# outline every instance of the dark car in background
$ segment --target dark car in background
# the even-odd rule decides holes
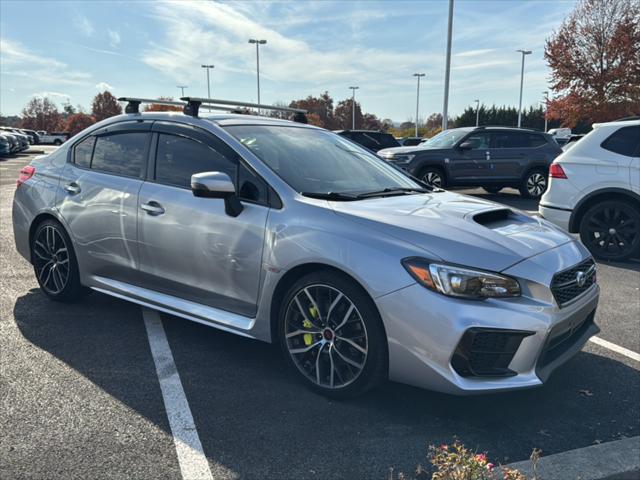
[[[415,146],[420,144],[421,142],[427,140],[421,137],[401,137],[403,138],[398,138],[397,140],[401,146]]]
[[[382,149],[395,147],[399,147],[400,144],[391,134],[379,131],[363,130],[337,130],[334,132],[361,145],[374,152],[377,152]]]
[[[428,184],[437,187],[482,187],[490,193],[496,193],[505,187],[516,187],[525,198],[538,198],[546,191],[548,170],[551,163],[562,151],[551,135],[537,131],[505,127],[466,127],[446,130],[415,147],[404,147],[385,149],[378,152],[380,156]]]

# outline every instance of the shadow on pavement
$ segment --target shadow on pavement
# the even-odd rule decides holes
[[[165,315],[163,321],[201,441],[210,462],[225,466],[243,478],[384,478],[390,465],[408,472],[425,459],[426,445],[451,441],[455,435],[470,447],[489,451],[491,457],[503,463],[525,459],[535,446],[549,454],[639,434],[640,398],[640,372],[615,360],[583,352],[558,371],[543,388],[477,397],[455,397],[390,383],[358,399],[338,403],[307,391],[286,369],[278,348]],[[55,304],[34,289],[17,300],[13,312],[20,331],[33,345],[52,354],[114,397],[168,432],[168,425],[139,307],[95,293],[76,305]]]

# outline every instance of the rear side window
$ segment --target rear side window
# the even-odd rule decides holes
[[[80,167],[89,168],[91,163],[91,159],[95,142],[95,137],[91,136],[78,143],[74,148],[74,163]]]
[[[159,134],[156,161],[156,167],[155,178],[157,182],[190,189],[191,176],[196,173],[217,171],[227,173],[232,179],[236,179],[237,163],[233,160],[228,158],[223,154],[204,144],[194,140],[169,134]]]
[[[542,146],[546,144],[547,144],[547,142],[545,138],[541,135],[535,134],[527,134],[528,139],[529,143],[528,147],[534,148]]]
[[[91,169],[114,174],[132,177],[140,177],[142,169],[148,137],[147,133],[134,132],[136,133],[124,133],[98,137],[95,145],[93,157],[91,164]]]
[[[494,132],[493,135],[493,143],[492,148],[529,148],[530,146],[529,134],[525,133],[517,132]]]
[[[630,127],[624,127],[618,130],[608,137],[600,146],[605,149],[621,155],[629,156],[640,155],[640,126],[632,126]]]

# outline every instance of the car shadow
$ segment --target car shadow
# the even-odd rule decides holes
[[[470,447],[489,451],[492,458],[504,463],[527,458],[533,447],[542,448],[545,455],[639,434],[640,372],[620,362],[588,352],[580,353],[557,372],[544,387],[531,390],[471,397],[454,397],[390,382],[359,398],[347,401],[330,400],[309,391],[288,371],[276,346],[244,338],[163,314],[163,323],[206,456],[213,463],[224,466],[244,478],[383,478],[390,466],[410,473],[416,464],[425,462],[426,445],[452,441],[455,436]],[[23,336],[34,345],[56,357],[131,409],[170,433],[139,307],[96,293],[76,304],[66,305],[48,301],[36,288],[16,300],[14,308],[15,321]]]

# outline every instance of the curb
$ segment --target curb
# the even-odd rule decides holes
[[[568,451],[541,458],[538,464],[538,480],[636,480],[640,478],[640,436],[637,436]],[[520,470],[529,478],[533,478],[533,469],[529,460],[506,465],[507,467]]]

